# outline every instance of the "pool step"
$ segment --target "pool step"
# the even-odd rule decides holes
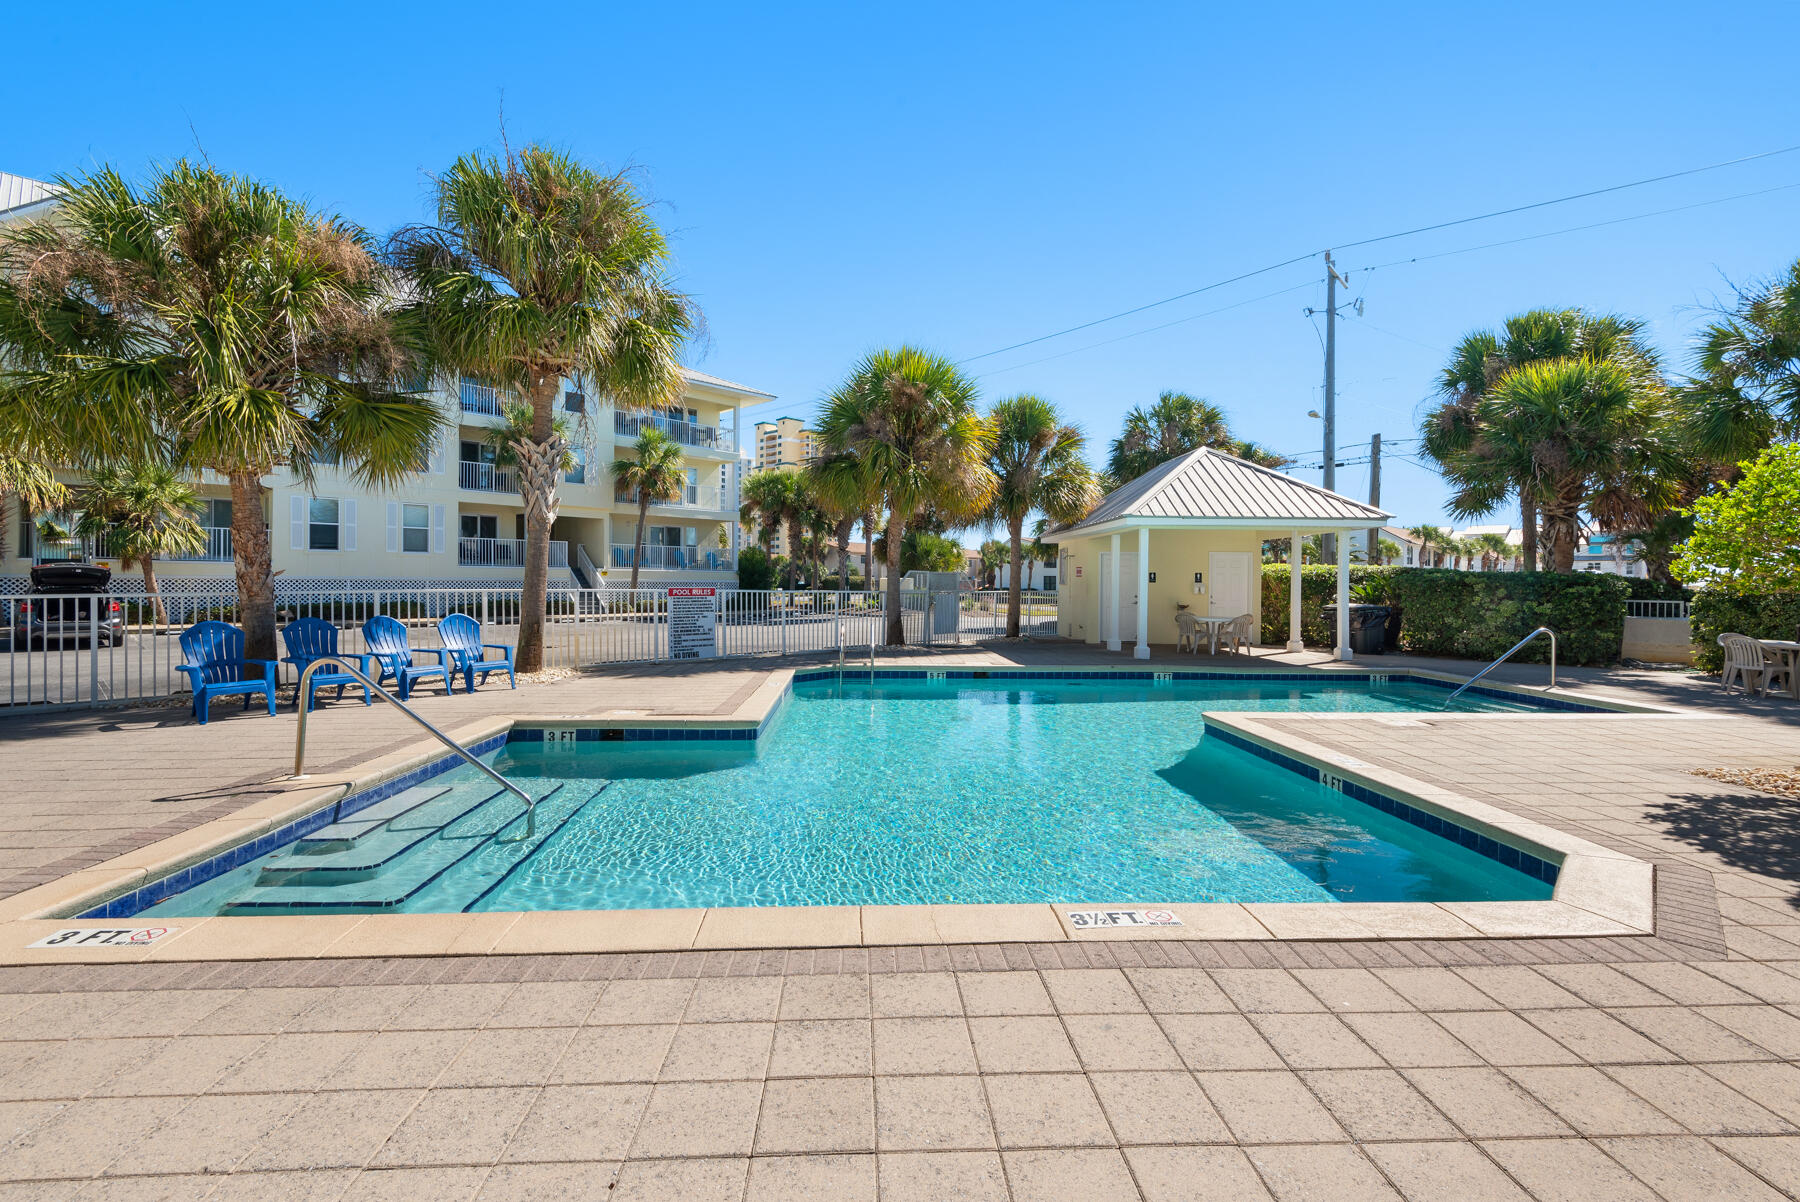
[[[515,842],[526,829],[524,807],[509,793],[499,791],[381,865],[379,871],[311,873],[259,885],[250,895],[228,903],[220,912],[226,916],[277,912],[362,913],[393,911],[463,861],[480,853],[503,861],[502,871],[529,855],[593,795],[593,790],[565,788],[562,782],[537,781],[526,790],[537,799],[536,833],[532,840]]]
[[[423,803],[385,821],[336,850],[301,851],[271,860],[258,876],[257,885],[299,884],[327,884],[366,878],[463,817],[492,802],[503,793],[483,780],[477,784],[443,792],[448,795]]]
[[[344,850],[361,837],[372,832],[378,827],[450,792],[450,787],[421,785],[410,788],[355,812],[296,841],[291,849],[294,854],[313,855]]]

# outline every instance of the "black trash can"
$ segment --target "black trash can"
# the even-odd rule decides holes
[[[1355,654],[1382,654],[1386,647],[1386,632],[1390,607],[1385,605],[1352,603],[1349,607],[1350,645]],[[1322,611],[1328,630],[1335,632],[1337,615],[1336,604],[1323,607]]]

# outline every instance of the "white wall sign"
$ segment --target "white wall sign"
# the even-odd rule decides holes
[[[716,619],[717,589],[712,587],[672,587],[667,590],[669,657],[674,660],[717,657],[718,653]]]
[[[1147,926],[1179,926],[1183,923],[1172,911],[1156,909],[1145,910],[1135,909],[1118,910],[1091,910],[1067,911],[1067,917],[1070,925],[1076,929],[1091,928]]]
[[[146,946],[176,932],[180,928],[158,926],[139,928],[75,928],[63,929],[27,945],[30,948],[70,948],[96,946]]]

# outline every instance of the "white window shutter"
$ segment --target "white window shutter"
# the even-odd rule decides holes
[[[431,506],[430,549],[433,554],[443,553],[444,547],[445,507],[439,503]]]
[[[400,551],[400,532],[399,527],[400,515],[398,502],[390,501],[386,503],[386,548],[389,553],[394,553]]]
[[[346,551],[357,551],[357,502],[353,500],[344,500],[341,507],[342,536],[341,541],[342,549]]]
[[[307,544],[306,500],[301,496],[295,495],[290,498],[290,533],[291,549],[304,550]]]

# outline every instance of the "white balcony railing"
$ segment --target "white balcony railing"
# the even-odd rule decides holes
[[[467,490],[510,493],[519,491],[512,473],[492,463],[462,460],[458,465],[460,487]]]
[[[687,485],[676,497],[651,501],[650,509],[691,509],[719,511],[727,507],[723,489],[717,485],[696,485]],[[637,489],[615,494],[615,503],[622,505],[637,505],[639,496]]]
[[[466,566],[523,567],[526,561],[526,539],[473,538],[464,537],[458,539],[458,564]],[[551,567],[567,568],[567,541],[556,540],[549,543],[549,563]]]
[[[459,393],[460,405],[463,412],[492,416],[502,416],[504,404],[517,399],[513,393],[482,384],[467,378],[459,380]]]
[[[644,429],[654,426],[679,445],[700,449],[734,452],[737,448],[735,431],[717,426],[703,425],[658,414],[633,414],[615,412],[615,435],[634,440]]]
[[[120,558],[123,553],[123,540],[117,533],[110,533],[97,537],[51,541],[37,540],[32,556],[38,563],[77,562],[87,560]],[[156,557],[171,562],[229,562],[234,558],[231,528],[202,527],[206,537],[205,546],[199,551]]]
[[[733,571],[735,565],[729,549],[706,549],[693,547],[646,545],[642,549],[641,568],[655,570]],[[614,543],[611,547],[611,567],[628,569],[633,565],[634,545]]]

